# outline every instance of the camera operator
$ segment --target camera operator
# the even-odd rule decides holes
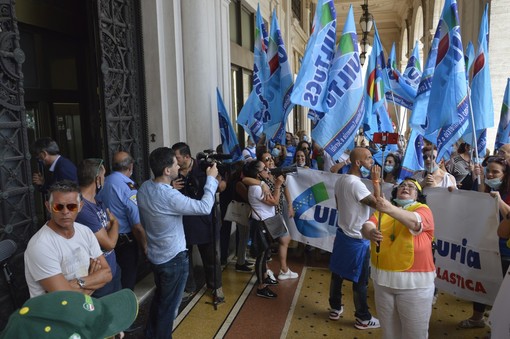
[[[214,207],[210,214],[201,216],[183,216],[183,222],[186,240],[186,244],[190,258],[190,268],[185,290],[185,298],[189,298],[199,289],[194,278],[193,263],[193,245],[197,245],[199,251],[202,259],[206,282],[208,288],[212,289],[213,297],[216,303],[224,302],[224,295],[222,290],[221,267],[219,252],[214,250],[219,247],[219,230],[214,223]],[[200,200],[204,193],[204,188],[207,176],[204,170],[200,168],[198,161],[191,157],[191,152],[189,146],[183,142],[179,142],[172,146],[180,169],[178,179],[172,180],[172,186],[186,196],[195,199]],[[219,185],[218,191],[223,191],[226,187],[226,182],[218,176]]]

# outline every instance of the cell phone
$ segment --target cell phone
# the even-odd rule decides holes
[[[377,144],[384,145],[394,144],[398,144],[399,138],[399,134],[397,133],[383,132],[375,132],[373,136],[373,142]]]

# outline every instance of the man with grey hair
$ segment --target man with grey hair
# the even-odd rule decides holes
[[[26,280],[32,297],[55,291],[65,290],[70,291],[78,291],[90,295],[97,289],[102,287],[112,279],[111,271],[97,240],[93,233],[87,226],[74,222],[82,206],[79,186],[71,181],[65,180],[56,183],[49,188],[49,199],[45,203],[46,207],[51,215],[50,219],[30,240],[24,255]]]
[[[137,268],[139,256],[139,245],[145,255],[147,251],[146,235],[141,223],[137,203],[137,187],[134,181],[130,178],[133,172],[133,168],[134,160],[130,154],[123,151],[114,153],[112,167],[113,171],[105,180],[104,185],[95,198],[104,204],[117,219],[119,224],[119,235],[115,249],[117,261],[121,269],[121,282],[122,288],[127,288],[134,290],[137,274]]]
[[[66,180],[77,182],[77,169],[72,161],[60,155],[60,150],[58,144],[52,139],[48,137],[37,139],[32,146],[32,152],[42,166],[40,166],[39,172],[34,173],[32,179],[34,184],[38,187],[41,192],[46,193],[49,187],[57,181]],[[47,174],[42,173],[43,169],[42,167],[47,167],[48,169]]]

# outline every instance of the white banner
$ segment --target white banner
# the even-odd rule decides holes
[[[508,316],[510,313],[510,268],[509,268],[502,283],[489,316],[489,323],[491,327],[491,338],[510,339],[510,317]]]
[[[437,248],[435,256],[437,273],[436,286],[440,289],[465,299],[492,305],[502,280],[501,263],[499,253],[498,238],[496,234],[498,223],[498,208],[496,200],[488,194],[470,191],[457,190],[450,192],[444,188],[425,189],[427,196],[427,203],[434,215]],[[298,169],[298,174],[287,176],[287,182],[296,216],[288,222],[289,230],[293,239],[331,252],[335,236],[337,215],[334,187],[338,175],[310,169]],[[384,196],[390,198],[391,186],[386,184],[383,188]],[[371,181],[365,181],[368,188],[372,190]]]

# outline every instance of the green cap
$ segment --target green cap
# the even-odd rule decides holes
[[[124,289],[97,299],[79,292],[65,291],[58,291],[31,298],[18,310],[11,315],[4,331],[0,334],[0,338],[70,338],[77,339],[90,338],[97,339],[112,336],[128,328],[135,321],[138,311],[138,303],[135,295],[130,289]]]

